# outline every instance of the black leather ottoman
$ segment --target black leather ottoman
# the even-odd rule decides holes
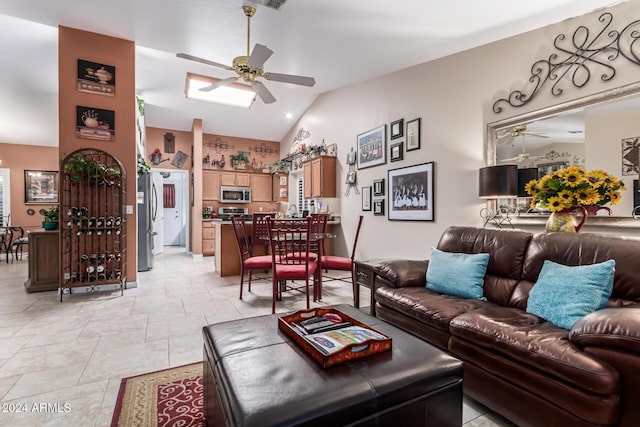
[[[378,354],[324,369],[278,329],[276,314],[204,326],[204,406],[207,426],[329,426],[347,425],[360,426],[460,426],[462,422],[462,362],[426,343],[376,318],[369,316],[350,306],[341,305],[336,308],[392,338],[392,351]]]

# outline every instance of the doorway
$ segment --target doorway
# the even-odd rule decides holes
[[[165,246],[188,247],[188,204],[189,200],[188,185],[188,171],[165,169],[153,169],[153,179],[157,194],[157,208],[154,219],[154,254],[161,253]]]

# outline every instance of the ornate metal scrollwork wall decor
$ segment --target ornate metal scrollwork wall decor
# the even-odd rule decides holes
[[[493,105],[493,112],[502,113],[504,104],[514,107],[521,107],[531,102],[547,83],[552,82],[551,94],[555,96],[561,96],[564,90],[560,83],[568,83],[577,88],[582,88],[589,82],[591,75],[601,73],[599,78],[603,81],[609,81],[617,74],[612,62],[621,56],[635,64],[640,66],[640,19],[632,22],[619,31],[611,28],[613,16],[610,12],[605,12],[598,17],[600,29],[592,36],[588,27],[581,25],[575,30],[571,38],[567,40],[566,34],[560,34],[555,37],[553,45],[561,53],[552,53],[548,59],[540,59],[531,66],[531,75],[528,80],[530,84],[529,88],[513,91],[505,98],[498,99]]]
[[[311,135],[310,131],[306,130],[302,127],[301,127],[296,135],[293,140],[294,143],[297,142],[307,139],[311,136]]]
[[[253,152],[260,155],[262,158],[266,158],[268,155],[277,154],[278,154],[279,150],[272,147],[272,146],[265,144],[267,143],[262,142],[260,145],[256,144],[256,145],[252,147],[252,146],[249,147],[249,151]]]
[[[228,143],[228,142],[221,140],[221,138],[220,137],[216,137],[214,141],[207,141],[203,144],[211,149],[215,150],[215,152],[219,154],[225,152],[236,149],[235,148],[235,146]]]

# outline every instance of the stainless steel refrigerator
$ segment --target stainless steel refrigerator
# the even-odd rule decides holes
[[[154,235],[152,214],[154,209],[153,202],[157,203],[157,199],[153,194],[155,190],[151,173],[146,172],[142,174],[138,175],[138,192],[142,202],[137,204],[138,208],[138,266],[137,271],[146,271],[152,269],[154,264],[153,245],[153,235]]]

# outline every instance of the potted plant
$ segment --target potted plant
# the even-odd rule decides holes
[[[244,170],[246,168],[246,164],[249,163],[249,159],[247,155],[246,154],[242,152],[238,152],[237,154],[233,154],[230,156],[234,169]]]
[[[55,230],[58,228],[59,220],[59,208],[57,205],[45,210],[41,211],[43,216],[43,220],[42,227],[46,230]]]

